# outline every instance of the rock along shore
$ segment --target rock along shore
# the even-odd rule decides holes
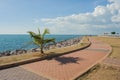
[[[49,44],[45,46],[44,45],[44,50],[48,50],[56,48],[60,48],[69,46],[77,44],[81,42],[82,37],[79,37],[71,39],[58,42],[54,44]],[[7,50],[3,52],[0,52],[0,57],[6,56],[15,55],[23,54],[31,52],[35,52],[39,51],[39,48],[33,48],[29,50],[22,49],[12,50],[14,51]]]

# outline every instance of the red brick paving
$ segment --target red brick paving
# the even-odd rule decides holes
[[[27,69],[27,70],[35,73],[39,75],[47,78],[51,80],[72,80],[74,79],[83,73],[91,67],[97,63],[101,60],[107,55],[108,55],[111,49],[112,48],[108,45],[104,43],[99,41],[92,38],[90,38],[91,43],[92,43],[90,47],[86,49],[75,52],[68,54],[58,57],[56,57],[50,60],[45,60],[32,63],[21,66],[22,68]]]

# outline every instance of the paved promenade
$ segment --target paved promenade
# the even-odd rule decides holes
[[[91,46],[83,50],[78,51],[68,54],[61,56],[46,60],[36,62],[24,65],[14,68],[13,68],[2,70],[0,72],[0,80],[48,80],[46,79],[53,80],[73,80],[77,77],[82,74],[87,70],[93,66],[97,63],[104,59],[109,53],[111,49],[112,48],[108,45],[104,43],[99,41],[92,38],[90,38],[91,44],[92,42]],[[12,72],[9,72],[11,69],[12,69]],[[5,72],[7,72],[9,73],[5,74]],[[20,72],[20,70],[22,71],[24,72]],[[18,70],[13,70],[16,69]],[[14,72],[14,77],[13,75]],[[2,73],[2,77],[1,75]],[[8,77],[5,77],[6,76]]]

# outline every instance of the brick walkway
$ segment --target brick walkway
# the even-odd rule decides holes
[[[75,52],[68,54],[58,57],[56,57],[52,59],[45,60],[32,63],[21,66],[20,67],[25,69],[36,74],[47,78],[47,79],[54,80],[72,80],[74,79],[85,72],[87,70],[100,61],[104,59],[103,58],[107,56],[111,50],[111,47],[108,45],[104,43],[99,41],[92,38],[90,38],[91,43],[92,43],[90,47],[86,49]],[[25,78],[24,80],[26,80]]]

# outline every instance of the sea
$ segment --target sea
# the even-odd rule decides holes
[[[21,35],[15,34],[17,35],[13,34],[15,35],[11,34],[12,35],[8,34],[10,35],[0,35],[0,52],[3,52],[8,50],[13,51],[11,50],[24,49],[29,50],[29,49],[38,47],[38,46],[31,44],[28,43],[32,41],[32,40],[30,36],[31,35],[25,35],[27,34],[23,35]],[[55,38],[56,40],[56,42],[58,42],[70,39],[78,37],[82,37],[84,35],[46,35],[45,38]]]

